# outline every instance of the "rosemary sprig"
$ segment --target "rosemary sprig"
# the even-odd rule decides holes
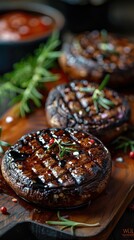
[[[102,42],[104,43],[108,43],[108,34],[107,30],[104,29],[103,28],[100,32]]]
[[[108,76],[107,74],[104,79],[98,88],[97,90],[96,88],[92,96],[92,98],[94,103],[95,109],[96,107],[96,112],[99,112],[99,106],[100,106],[106,109],[111,109],[109,108],[114,106],[114,103],[110,100],[108,100],[108,99],[103,96],[105,96],[103,91],[102,90],[104,89],[108,82],[110,78],[109,74]]]
[[[77,148],[73,148],[70,146],[76,146],[71,142],[63,142],[60,140],[54,139],[54,142],[50,145],[49,146],[48,150],[56,145],[58,146],[59,150],[59,157],[61,158],[65,157],[63,156],[65,155],[72,152],[78,151]]]
[[[74,145],[74,144],[70,142],[66,142],[66,143],[61,141],[61,142],[58,143],[59,149],[59,157],[62,158],[64,157],[64,155],[69,153],[77,151],[77,150],[78,149],[69,147]]]
[[[129,150],[128,149],[131,151],[134,151],[134,140],[131,140],[130,138],[123,136],[119,136],[117,139],[112,142],[112,144],[116,145],[115,146],[115,149],[122,149],[125,153]]]
[[[30,112],[31,110],[30,106],[30,102],[33,102],[36,107],[40,107],[41,105],[41,100],[43,96],[42,95],[39,90],[43,88],[44,87],[44,83],[55,81],[58,79],[58,75],[54,75],[50,70],[54,63],[60,54],[60,52],[56,50],[54,50],[58,47],[59,43],[59,40],[58,33],[54,33],[48,40],[46,44],[42,44],[34,53],[32,56],[29,56],[17,63],[13,66],[13,71],[9,73],[3,75],[0,80],[0,100],[2,103],[3,96],[8,96],[13,93],[15,96],[11,102],[12,104],[19,103],[19,108],[20,114],[22,117],[26,115],[25,114]]]
[[[102,29],[100,33],[101,35],[101,42],[99,44],[99,49],[109,54],[114,54],[118,55],[119,54],[116,50],[114,45],[113,44],[109,42],[108,36],[108,32],[104,29],[103,30]]]
[[[109,109],[114,106],[114,103],[110,100],[106,98],[105,99],[105,95],[103,91],[103,90],[107,84],[110,78],[110,76],[111,75],[107,74],[97,89],[93,88],[86,87],[84,88],[80,88],[80,91],[94,93],[92,94],[92,98],[97,114],[99,111],[99,106],[100,106],[106,109]]]
[[[64,226],[60,229],[63,230],[67,228],[71,228],[72,234],[74,235],[76,227],[96,227],[101,225],[98,223],[88,224],[74,221],[67,219],[59,215],[61,214],[58,212],[57,215],[59,221],[46,221],[46,223],[50,225],[53,225]]]
[[[110,75],[108,74],[107,74],[101,83],[98,88],[100,92],[101,91],[107,86],[107,85],[110,79]]]
[[[1,140],[2,128],[0,126],[0,154],[3,153],[4,153],[4,147],[9,147],[10,145],[10,144],[6,142]]]

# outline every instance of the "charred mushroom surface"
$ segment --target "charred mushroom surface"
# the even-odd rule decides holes
[[[40,205],[45,207],[56,208],[70,208],[79,206],[87,203],[99,195],[106,187],[109,181],[111,173],[111,157],[109,152],[102,142],[92,135],[85,132],[74,130],[70,128],[63,129],[59,129],[46,129],[26,135],[17,141],[17,143],[7,150],[2,160],[2,173],[4,178],[11,187],[18,195],[26,200]]]
[[[130,108],[128,103],[126,99],[118,94],[117,92],[107,88],[105,88],[102,92],[104,100],[112,103],[112,105],[105,108],[101,105],[98,105],[98,110],[96,110],[95,102],[93,98],[94,91],[98,88],[98,84],[90,83],[86,80],[76,80],[78,81],[73,81],[68,84],[63,84],[58,86],[51,91],[48,96],[46,103],[46,113],[49,124],[53,127],[70,127],[72,128],[86,131],[96,136],[106,143],[110,141],[121,134],[123,131],[127,130],[130,113]]]
[[[125,85],[129,85],[133,83],[134,73],[134,43],[123,37],[118,37],[105,31],[94,31],[90,32],[85,32],[78,35],[72,37],[70,41],[63,43],[62,54],[59,60],[60,65],[65,72],[73,79],[81,79],[85,78],[89,80],[89,81],[93,81],[99,83],[101,82],[105,74],[110,73],[111,79],[110,77],[109,86],[116,87],[121,87]]]

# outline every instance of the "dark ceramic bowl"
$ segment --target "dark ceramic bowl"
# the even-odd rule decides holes
[[[58,30],[59,31],[63,30],[65,22],[65,19],[61,12],[57,10],[54,8],[42,3],[24,2],[16,2],[18,1],[14,2],[0,3],[0,15],[14,11],[23,11],[28,13],[41,14],[46,15],[54,20],[55,24],[53,29],[47,32],[45,32],[39,37],[32,38],[30,39],[26,39],[22,41],[18,40],[11,40],[13,41],[7,40],[0,40],[0,74],[2,74],[6,72],[11,70],[14,63],[18,61],[29,53],[34,52],[32,51],[40,45],[38,44],[45,42],[47,39],[52,33],[53,32]]]

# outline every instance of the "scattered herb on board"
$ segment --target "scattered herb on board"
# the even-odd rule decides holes
[[[12,99],[11,104],[18,103],[19,112],[22,117],[31,111],[30,104],[28,103],[32,102],[36,107],[40,107],[41,103],[42,95],[39,90],[44,88],[44,83],[56,81],[58,79],[58,75],[53,74],[50,70],[52,67],[55,61],[58,57],[60,55],[60,51],[55,50],[59,45],[59,34],[56,32],[50,37],[46,43],[42,44],[39,48],[35,50],[34,54],[23,59],[19,62],[14,65],[12,71],[3,75],[0,80],[0,102],[2,102],[3,98],[7,96],[12,95],[13,101]]]
[[[59,212],[57,213],[58,221],[46,221],[47,224],[51,225],[55,225],[62,226],[61,230],[63,230],[67,228],[71,228],[72,234],[74,234],[75,228],[78,227],[96,227],[101,225],[98,223],[88,224],[74,221],[67,219],[59,215],[61,214]]]
[[[66,142],[58,141],[58,140],[53,138],[52,140],[51,138],[49,145],[48,150],[55,146],[56,145],[58,146],[59,150],[59,157],[61,158],[65,157],[63,156],[68,153],[77,151],[77,148],[72,148],[71,146],[75,147],[75,143],[70,142]]]
[[[3,153],[4,153],[4,147],[9,147],[10,145],[10,144],[2,140],[1,141],[2,128],[0,126],[0,154]]]
[[[119,136],[116,140],[114,140],[112,144],[116,145],[115,146],[115,149],[122,149],[124,152],[125,154],[129,149],[130,153],[129,151],[129,155],[133,160],[134,158],[134,140],[131,139],[127,137],[123,136]]]
[[[106,109],[109,109],[114,106],[114,103],[110,100],[106,98],[105,99],[105,95],[103,91],[103,90],[107,84],[110,78],[110,76],[111,75],[107,74],[97,89],[93,88],[87,88],[89,87],[85,88],[87,87],[83,88],[80,88],[80,91],[93,93],[92,95],[92,99],[97,113],[99,112],[99,108],[100,106]]]

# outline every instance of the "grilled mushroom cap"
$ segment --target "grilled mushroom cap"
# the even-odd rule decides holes
[[[91,32],[85,32],[72,37],[69,41],[63,44],[62,53],[59,59],[60,67],[73,79],[81,79],[85,78],[91,81],[95,82],[100,83],[104,77],[105,74],[110,73],[110,77],[109,86],[121,88],[122,86],[127,85],[133,84],[134,74],[134,43],[129,41],[128,39],[122,37],[118,37],[112,34],[104,32],[105,34],[101,31],[93,31]]]
[[[110,178],[111,170],[111,157],[109,152],[105,146],[95,137],[88,133],[67,128],[65,129],[46,129],[26,135],[17,141],[17,143],[7,150],[2,160],[2,173],[4,178],[14,191],[21,197],[28,201],[38,204],[45,207],[58,208],[70,208],[79,206],[87,203],[103,192],[107,185]]]
[[[86,80],[77,80],[66,84],[58,85],[55,89],[51,90],[46,101],[46,113],[48,121],[51,127],[70,127],[72,128],[86,131],[96,136],[106,143],[112,140],[119,135],[128,128],[128,122],[130,115],[130,108],[128,103],[126,99],[122,97],[116,92],[107,88],[103,89],[104,97],[112,102],[114,106],[112,106],[107,109],[99,105],[97,111],[92,97],[93,95],[93,91],[86,91],[86,89],[98,89],[98,84],[90,83]]]

